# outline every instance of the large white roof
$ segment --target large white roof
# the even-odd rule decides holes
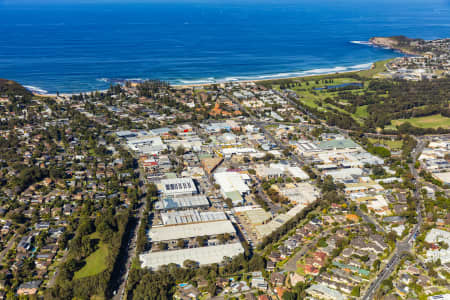
[[[172,226],[156,227],[152,227],[149,233],[149,236],[153,242],[168,241],[168,240],[185,239],[200,236],[209,236],[222,234],[229,233],[235,233],[235,230],[232,224],[229,220],[220,221],[199,223],[180,225]]]
[[[244,180],[248,180],[248,175],[237,173],[239,172],[221,172],[214,174],[214,178],[217,184],[221,185],[221,190],[225,193],[236,191],[242,194],[244,194],[250,191],[249,187],[247,185]]]
[[[178,265],[183,265],[184,261],[189,260],[195,261],[200,263],[200,265],[206,265],[216,263],[221,263],[225,257],[233,257],[244,252],[242,245],[238,243],[212,246],[177,250],[145,253],[140,255],[139,257],[143,267],[147,267],[153,269],[157,269],[161,266],[171,264],[169,263],[174,263]]]
[[[195,210],[190,210],[186,211],[166,212],[161,213],[161,218],[164,225],[171,225],[180,224],[195,223],[215,221],[223,220],[227,220],[225,213],[220,211],[208,211],[204,212]]]
[[[197,193],[197,189],[194,182],[192,178],[175,178],[171,179],[165,179],[160,181],[159,187],[162,193],[166,195],[186,194],[190,194]]]
[[[435,243],[443,241],[448,243],[450,240],[450,232],[444,230],[433,228],[427,234],[425,240],[428,243]]]
[[[193,208],[209,206],[209,201],[205,195],[188,195],[190,196],[167,197],[163,198],[159,201],[156,202],[155,207],[156,210],[183,209],[186,208]]]

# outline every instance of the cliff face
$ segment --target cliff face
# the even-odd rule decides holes
[[[392,37],[372,37],[369,41],[370,43],[374,45],[391,49],[400,51],[401,52],[407,54],[414,55],[418,55],[422,54],[416,51],[415,51],[413,45],[412,47],[412,43],[417,41],[419,41],[414,39],[410,39],[404,36],[396,36]]]
[[[4,79],[0,79],[0,96],[12,95],[27,96],[32,96],[32,93],[30,92],[21,85],[18,83],[11,80]]]
[[[398,42],[392,38],[388,37],[374,37],[370,39],[370,41],[371,43],[378,46],[387,47],[391,48],[397,46],[398,44]]]

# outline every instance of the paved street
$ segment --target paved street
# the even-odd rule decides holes
[[[410,252],[415,237],[419,232],[421,227],[422,221],[422,211],[421,209],[422,205],[420,201],[420,189],[419,176],[414,166],[417,158],[423,150],[425,146],[425,142],[419,140],[417,145],[411,154],[412,154],[413,161],[409,166],[411,174],[415,177],[415,186],[414,195],[418,201],[417,208],[417,224],[413,228],[410,233],[403,241],[397,242],[394,254],[386,265],[381,271],[378,275],[376,279],[371,284],[362,298],[363,300],[367,300],[372,299],[384,280],[388,278],[395,269],[397,265],[400,261],[405,252]]]
[[[127,245],[126,255],[123,261],[122,267],[120,270],[121,274],[116,283],[114,289],[115,287],[113,300],[119,300],[124,299],[126,285],[128,278],[131,265],[133,259],[136,255],[136,245],[139,228],[140,226],[145,208],[145,204],[142,197],[140,205],[138,209],[137,217],[137,221],[132,226],[129,233],[129,241]],[[144,172],[140,171],[140,182],[143,184],[142,188],[144,189],[143,191],[145,194],[145,184],[146,180],[144,177]]]
[[[315,248],[319,240],[323,237],[327,235],[331,232],[333,228],[331,228],[325,231],[324,231],[317,236],[311,241],[310,241],[303,246],[301,250],[300,250],[292,257],[289,260],[283,267],[283,270],[288,271],[295,272],[297,269],[297,261],[299,260],[311,250]],[[342,228],[356,226],[361,224],[359,223],[353,223],[355,224],[337,226],[339,227],[336,228]]]

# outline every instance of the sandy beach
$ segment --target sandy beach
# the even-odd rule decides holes
[[[255,79],[253,80],[249,79],[224,81],[219,81],[211,83],[180,84],[171,84],[171,86],[177,89],[195,88],[196,87],[198,88],[221,84],[224,83],[243,83],[254,82],[254,83],[267,81],[278,80],[289,80],[304,79],[309,77],[322,76],[332,75],[339,74],[345,74],[352,73],[360,71],[369,70],[374,68],[376,62],[365,64],[369,67],[366,67],[338,72],[325,72],[309,73],[304,75],[296,76],[279,77],[273,78]],[[36,96],[45,97],[57,97],[58,95],[55,93],[32,93]],[[79,92],[77,93],[59,93],[60,97],[70,97],[74,95],[78,95],[81,93]],[[96,92],[107,92],[107,89],[102,90],[81,92],[83,94],[87,93]],[[132,86],[137,85],[137,83],[133,83]]]

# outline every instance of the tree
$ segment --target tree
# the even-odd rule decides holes
[[[205,236],[199,236],[195,238],[197,239],[196,240],[199,245],[199,246],[203,246],[204,245],[208,238]]]
[[[181,145],[177,147],[176,151],[176,155],[179,156],[183,155],[185,152],[185,148]]]
[[[375,260],[373,264],[373,268],[377,271],[379,271],[381,265],[381,261],[378,259],[376,260]]]
[[[190,260],[185,260],[183,263],[183,267],[187,268],[188,269],[196,269],[198,266],[199,265],[198,262]]]
[[[158,245],[160,250],[167,250],[168,248],[168,244],[164,242],[159,242],[159,243]]]
[[[360,288],[361,287],[357,286],[353,288],[351,294],[352,296],[356,297],[360,297]]]
[[[233,207],[233,203],[231,199],[230,198],[226,198],[225,201],[225,202],[228,207],[228,208],[232,208]]]
[[[365,212],[366,214],[368,211],[368,209],[366,204],[365,203],[361,203],[360,206],[361,211]]]
[[[384,176],[386,174],[385,170],[382,166],[378,165],[375,165],[372,169],[372,173],[376,176]]]
[[[265,265],[265,262],[263,257],[259,255],[253,255],[249,262],[249,271],[255,271],[259,270],[264,269]]]

